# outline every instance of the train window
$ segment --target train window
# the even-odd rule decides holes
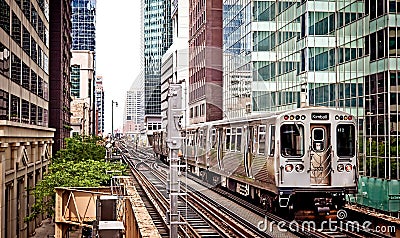
[[[304,155],[304,129],[303,125],[299,124],[285,124],[281,126],[281,154],[286,157],[299,157]]]
[[[339,157],[350,157],[355,155],[355,129],[354,125],[348,124],[337,125],[337,153]]]
[[[231,137],[231,130],[232,129],[228,128],[226,130],[226,135],[225,146],[226,150],[229,150],[230,149],[231,139],[230,141]]]
[[[259,126],[258,139],[258,154],[264,154],[265,152],[266,133],[266,127],[265,125],[261,125]]]
[[[232,128],[231,138],[231,142],[230,149],[231,151],[235,151],[236,137],[236,128]]]
[[[270,156],[274,156],[275,146],[275,125],[270,125],[269,136],[269,154]]]
[[[211,132],[211,148],[215,148],[216,142],[216,129],[212,129]]]
[[[242,130],[241,128],[237,128],[236,141],[236,151],[239,151],[240,153],[241,149],[241,144],[242,134]]]

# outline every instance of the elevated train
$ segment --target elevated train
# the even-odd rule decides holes
[[[217,121],[192,125],[184,130],[186,137],[184,145],[182,149],[189,172],[201,177],[210,183],[224,187],[251,199],[263,205],[267,210],[301,218],[313,216],[324,217],[334,217],[336,213],[344,204],[346,194],[357,193],[358,166],[357,157],[357,128],[356,119],[351,115],[335,109],[320,107],[310,107],[282,112],[258,115],[239,119]],[[168,137],[164,131],[160,131],[154,134],[154,142],[153,147],[155,154],[165,161],[168,154],[168,148],[165,141]]]

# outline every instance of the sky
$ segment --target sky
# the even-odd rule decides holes
[[[129,89],[140,71],[140,26],[141,22],[140,15],[140,0],[97,0],[96,25],[96,76],[103,76],[104,97],[105,103],[105,133],[111,133],[111,110],[112,100],[119,102],[117,107],[114,106],[114,130],[118,128],[122,131],[123,116],[126,93]]]

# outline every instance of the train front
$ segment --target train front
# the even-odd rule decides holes
[[[276,145],[279,152],[276,167],[277,171],[276,178],[279,195],[279,206],[283,209],[299,218],[314,216],[335,216],[337,210],[343,206],[345,201],[345,195],[357,192],[357,129],[355,117],[339,110],[324,108],[303,108],[280,115],[276,122],[279,128],[276,132]]]

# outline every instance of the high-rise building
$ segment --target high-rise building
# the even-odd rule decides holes
[[[26,1],[0,0],[0,129],[1,133],[0,140],[0,218],[1,222],[0,231],[0,237],[16,237],[27,238],[35,232],[35,225],[41,222],[44,217],[40,217],[32,221],[25,221],[25,217],[31,215],[34,202],[34,197],[27,188],[35,187],[47,170],[52,152],[53,140],[55,130],[49,127],[49,58],[52,54],[49,50],[49,29],[51,33],[49,22],[52,7],[49,12],[49,2],[44,0],[40,1]]]
[[[70,63],[71,57],[70,52],[71,48],[71,38],[70,34],[71,30],[71,24],[70,17],[71,13],[70,0],[66,1],[50,2],[50,59],[50,75],[49,86],[50,90],[49,121],[51,127],[56,129],[54,139],[53,154],[64,147],[64,139],[69,137],[71,128],[70,123],[70,88],[69,84],[70,70]]]
[[[84,135],[88,135],[92,134],[95,119],[92,112],[94,85],[95,81],[94,70],[94,52],[87,50],[72,50],[71,69],[71,99],[72,97],[71,106],[71,124],[72,128],[71,135],[77,134]]]
[[[148,116],[161,114],[161,58],[170,46],[172,42],[172,32],[171,9],[171,0],[144,0],[144,11],[143,15],[144,35],[144,72],[145,108],[145,115]]]
[[[172,32],[171,9],[171,0],[142,0],[142,4],[143,10],[142,14],[143,26],[143,65],[144,79],[145,121],[145,128],[148,138],[148,143],[152,145],[152,138],[153,130],[161,129],[161,61],[162,57],[172,43]]]
[[[96,12],[96,0],[72,0],[72,14],[71,18],[72,22],[72,50],[86,50],[95,51],[96,47]]]
[[[143,92],[142,88],[143,80],[143,74],[141,73],[134,81],[126,96],[126,100],[124,112],[123,127],[123,133],[128,136],[133,137],[140,134],[144,126],[144,111]]]
[[[104,95],[103,82],[103,78],[102,76],[98,76],[96,77],[95,86],[95,96],[96,108],[95,106],[96,114],[95,112],[96,118],[95,125],[96,129],[95,130],[97,135],[103,134],[104,132],[104,108],[105,110],[104,103]]]
[[[222,119],[222,88],[223,84],[222,77],[222,0],[211,0],[207,1],[201,0],[189,0],[189,89],[189,111],[190,123],[197,123]]]
[[[359,169],[360,179],[359,194],[353,199],[357,202],[391,214],[397,214],[400,205],[390,196],[399,192],[400,168],[399,149],[399,100],[398,89],[400,82],[398,61],[399,57],[398,28],[394,20],[400,16],[396,1],[340,1],[254,1],[224,1],[224,78],[226,87],[224,95],[224,111],[229,114],[232,107],[237,113],[230,116],[242,116],[246,113],[255,113],[267,111],[277,111],[298,108],[304,105],[336,107],[357,116],[359,124]],[[244,111],[235,106],[239,99],[234,97],[241,91],[246,98],[249,88],[247,80],[251,82],[250,109]],[[306,96],[301,101],[303,92]]]

